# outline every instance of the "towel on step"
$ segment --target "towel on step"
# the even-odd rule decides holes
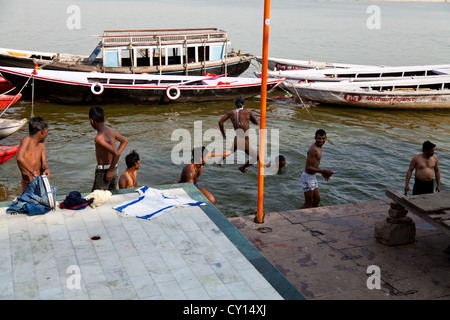
[[[118,211],[138,218],[147,219],[154,218],[172,208],[178,207],[206,205],[204,202],[193,200],[189,195],[178,195],[166,190],[160,190],[144,186],[136,190],[139,194],[138,198],[133,200],[127,201],[112,208]]]

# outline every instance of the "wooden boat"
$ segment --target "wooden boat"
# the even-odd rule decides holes
[[[0,94],[0,111],[3,110],[9,106],[13,105],[15,103],[21,98],[22,94],[20,93],[16,94],[18,95],[4,95]]]
[[[402,66],[392,67],[379,66],[358,68],[340,68],[297,70],[275,71],[269,71],[268,76],[279,78],[284,78],[287,80],[296,80],[306,82],[333,82],[346,80],[355,81],[366,81],[387,80],[391,80],[409,78],[411,79],[416,78],[426,77],[442,75],[450,75],[450,64],[443,65]]]
[[[16,155],[19,149],[19,145],[15,145],[17,146],[0,146],[0,164],[4,163],[5,162],[11,158]]]
[[[169,103],[214,101],[235,99],[238,95],[248,99],[261,93],[261,78],[229,77],[212,75],[200,76],[153,75],[135,74],[101,73],[74,72],[70,71],[42,70],[20,68],[0,67],[1,75],[18,88],[22,88],[32,75],[34,79],[34,98],[43,99],[50,101],[64,103],[87,104],[131,103],[154,104],[165,104]],[[268,79],[267,85],[269,91],[281,83],[284,79]],[[23,91],[24,98],[31,97],[31,86],[26,86]]]
[[[352,82],[348,81],[336,82],[300,83],[294,80],[289,80],[285,81],[286,87],[292,94],[297,95],[303,99],[326,104],[354,107],[394,109],[450,109],[450,76],[436,76],[423,79],[412,79],[360,82]]]
[[[1,139],[5,138],[19,130],[26,124],[28,120],[24,118],[20,120],[10,119],[6,119],[0,118],[0,139]]]
[[[42,52],[0,48],[0,66],[6,66],[31,68],[37,64],[41,67],[52,70],[117,73],[129,73],[138,74],[143,73],[156,74],[193,75],[202,75],[206,73],[225,74],[232,76],[238,76],[245,71],[256,56],[249,54],[243,54],[232,49],[230,40],[226,31],[215,28],[197,28],[193,29],[134,30],[127,30],[105,31],[96,47],[91,54],[87,56],[64,53]]]
[[[0,78],[0,94],[3,93],[4,93],[14,88],[13,85],[6,80],[1,77]]]
[[[278,58],[268,57],[268,70],[280,70],[284,71],[287,70],[297,70],[320,69],[326,69],[330,68],[335,69],[340,69],[360,67],[369,67],[371,66],[354,64],[336,63],[325,62],[310,60],[299,60]],[[257,56],[256,59],[259,63],[262,63],[262,57]]]

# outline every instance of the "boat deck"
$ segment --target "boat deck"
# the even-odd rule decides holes
[[[304,298],[231,224],[193,185],[187,184],[156,187],[176,193],[185,192],[194,199],[207,202],[206,206],[173,209],[149,221],[125,215],[111,208],[127,200],[137,199],[137,193],[129,190],[112,195],[108,201],[95,209],[88,207],[82,210],[57,209],[46,214],[35,216],[5,214],[10,202],[0,202],[0,298],[5,299],[83,299],[98,300],[111,299],[210,300],[261,299],[266,300],[299,299]],[[76,287],[76,275],[81,275],[80,286]]]
[[[251,217],[238,217],[229,219],[246,238],[250,240],[271,263],[309,300],[315,299],[325,300],[450,300],[450,262],[449,255],[443,252],[450,244],[450,234],[441,228],[437,228],[415,215],[407,214],[415,222],[416,234],[414,243],[400,246],[386,246],[377,242],[374,236],[374,223],[387,219],[391,201],[389,198],[380,200],[308,209],[266,213],[264,223],[256,224]],[[379,267],[380,288],[368,289],[367,282],[373,271],[367,272],[370,265]]]

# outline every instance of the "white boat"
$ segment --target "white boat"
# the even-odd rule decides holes
[[[299,83],[295,80],[288,80],[284,82],[288,90],[295,96],[303,99],[325,104],[353,107],[390,109],[450,109],[450,76],[436,76],[423,79],[413,79],[358,82],[343,81],[336,82]]]
[[[24,118],[20,120],[8,119],[6,119],[0,118],[0,139],[1,139],[5,138],[19,130],[28,122],[27,118]]]
[[[268,57],[268,70],[297,70],[320,69],[336,68],[338,69],[347,68],[368,67],[372,66],[365,65],[353,64],[337,63],[325,62],[310,60],[299,60],[278,58]],[[262,63],[262,57],[258,56],[257,55],[256,60],[260,63]]]
[[[231,43],[227,32],[216,28],[192,28],[188,29],[127,30],[109,30],[104,32],[99,42],[90,55],[85,55],[0,48],[0,66],[32,68],[37,64],[47,69],[71,71],[118,73],[137,73],[189,75],[202,75],[206,73],[222,74],[226,73],[232,76],[238,76],[245,71],[256,56],[251,54],[244,54],[231,48]]]
[[[378,66],[359,68],[310,69],[304,70],[269,71],[267,76],[278,78],[284,78],[287,80],[296,80],[306,82],[333,82],[346,80],[355,81],[369,81],[386,80],[423,78],[424,77],[443,75],[450,75],[450,64],[444,64],[440,65],[405,66],[392,67]]]
[[[229,77],[221,75],[189,76],[141,74],[99,73],[20,68],[6,67],[0,67],[0,74],[17,88],[24,88],[22,92],[24,99],[30,98],[34,93],[34,98],[63,103],[84,104],[113,104],[118,103],[159,104],[214,101],[227,100],[233,100],[239,96],[249,98],[261,94],[261,79],[251,77]],[[284,79],[267,79],[267,89],[271,90],[280,84]],[[24,86],[33,76],[34,86]]]

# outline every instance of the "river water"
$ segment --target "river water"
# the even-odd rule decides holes
[[[330,139],[324,146],[321,167],[334,170],[335,174],[328,183],[318,177],[323,206],[383,198],[386,187],[403,190],[406,172],[411,158],[421,151],[422,142],[429,139],[436,144],[441,172],[441,191],[450,190],[450,113],[442,111],[383,111],[317,106],[306,109],[288,99],[276,99],[283,91],[269,93],[266,128],[279,132],[279,151],[287,158],[288,166],[283,173],[265,176],[264,212],[300,209],[304,200],[299,178],[304,169],[307,148],[314,142],[314,133],[318,127],[325,128]],[[296,59],[362,64],[408,65],[450,63],[449,53],[450,8],[448,3],[280,0],[271,2],[269,56]],[[201,0],[139,1],[86,0],[76,1],[47,0],[39,1],[0,1],[0,47],[70,53],[89,54],[98,42],[96,36],[105,30],[207,27],[217,27],[228,31],[233,48],[261,56],[262,41],[263,0],[236,1]],[[125,170],[124,156],[134,148],[141,156],[141,168],[138,175],[138,184],[152,186],[177,183],[183,166],[172,161],[172,151],[181,141],[171,138],[176,129],[187,129],[194,145],[195,123],[201,123],[200,135],[205,145],[212,143],[203,136],[210,129],[217,129],[220,117],[235,106],[230,102],[162,106],[114,105],[105,107],[107,124],[130,140],[119,163],[119,171]],[[90,192],[93,182],[95,159],[93,139],[96,133],[89,124],[88,115],[89,106],[73,106],[36,102],[32,110],[49,122],[50,130],[46,141],[48,162],[52,174],[51,182],[61,197],[71,191]],[[254,214],[257,206],[257,165],[250,167],[247,174],[240,173],[237,162],[227,160],[223,166],[207,164],[198,183],[215,195],[217,208],[226,216]],[[0,166],[0,201],[9,201],[20,193],[20,173],[13,158]],[[10,118],[30,117],[32,105],[29,101],[21,101],[9,109],[4,116]],[[18,144],[28,130],[24,129],[1,141],[2,145]],[[260,97],[246,100],[259,120]],[[73,5],[80,11],[79,20],[73,20]],[[257,67],[252,65],[243,75],[252,76]],[[231,129],[229,121],[225,128]]]

